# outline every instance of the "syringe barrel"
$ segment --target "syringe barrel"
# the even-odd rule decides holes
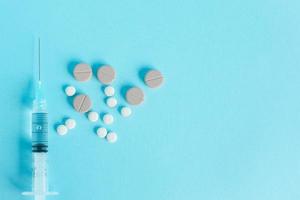
[[[47,153],[42,153],[38,152],[40,153],[33,153],[34,164],[33,165],[34,168],[33,173],[33,187],[32,189],[34,193],[36,198],[34,199],[43,199],[43,198],[47,193]]]
[[[48,150],[48,113],[46,112],[36,112],[32,113],[32,152],[37,153],[46,153]]]

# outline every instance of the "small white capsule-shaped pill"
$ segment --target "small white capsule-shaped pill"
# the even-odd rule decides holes
[[[64,125],[59,125],[56,130],[58,134],[62,136],[66,134],[67,134],[68,130],[68,128]]]
[[[65,121],[65,125],[68,129],[72,129],[76,127],[76,121],[74,119],[70,118]]]
[[[67,96],[74,96],[74,95],[76,92],[76,88],[72,86],[69,86],[65,88],[65,92]]]
[[[110,97],[106,100],[106,105],[107,103],[108,107],[113,108],[117,105],[117,101],[116,98],[112,97]]]
[[[116,133],[114,132],[109,132],[106,137],[106,138],[109,143],[113,143],[117,141],[118,137]]]
[[[132,110],[128,107],[122,107],[121,110],[121,115],[124,117],[128,117],[132,114]]]
[[[113,116],[110,114],[105,114],[103,117],[103,122],[106,124],[112,124],[114,120]]]
[[[115,92],[115,90],[113,86],[106,86],[104,90],[105,95],[109,97],[114,96]]]
[[[101,127],[97,129],[97,135],[101,138],[105,138],[107,134],[107,129],[103,127]]]
[[[98,112],[92,111],[88,113],[88,118],[91,122],[95,122],[98,121],[99,118],[99,114],[97,113]]]

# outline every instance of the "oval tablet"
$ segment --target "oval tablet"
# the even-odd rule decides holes
[[[100,67],[97,72],[97,76],[99,81],[102,83],[107,85],[113,82],[115,78],[115,70],[110,66],[106,65],[101,67]]]
[[[70,118],[65,121],[65,125],[68,129],[72,129],[76,127],[76,121],[74,119]]]
[[[138,105],[142,103],[144,100],[144,94],[142,90],[140,88],[136,87],[133,87],[129,89],[126,93],[126,101],[130,104],[134,105]]]
[[[109,97],[113,96],[115,94],[115,90],[114,87],[110,86],[106,86],[104,90],[105,95]]]
[[[117,141],[117,137],[118,138],[116,133],[114,132],[109,132],[106,137],[106,138],[109,143],[113,143]]]
[[[91,99],[86,95],[82,94],[81,95],[77,95],[74,99],[73,102],[73,106],[76,111],[82,113],[88,112],[91,109],[92,105]]]
[[[129,107],[122,107],[120,113],[121,111],[121,115],[124,117],[129,117],[131,115],[132,111]]]
[[[99,114],[97,112],[93,111],[92,111],[88,113],[88,117],[89,121],[94,122],[98,121],[99,117]]]
[[[103,117],[103,122],[108,125],[108,124],[112,124],[114,120],[113,116],[110,114],[105,114]]]
[[[76,65],[73,71],[74,78],[78,81],[82,82],[90,80],[92,76],[92,70],[90,65],[85,63],[81,63]]]
[[[111,108],[114,108],[117,104],[117,99],[113,97],[109,97],[106,101],[107,106]]]
[[[107,129],[103,127],[101,127],[97,129],[97,135],[101,138],[105,138],[107,134]]]
[[[156,88],[160,86],[163,82],[163,77],[160,71],[156,70],[151,70],[145,75],[144,80],[145,84],[151,88]]]
[[[67,134],[68,130],[68,128],[64,125],[59,125],[56,130],[58,134],[62,136],[66,134]]]
[[[73,86],[69,86],[65,88],[65,92],[67,96],[74,96],[76,92],[76,88]]]

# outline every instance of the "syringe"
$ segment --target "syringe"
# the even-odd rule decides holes
[[[33,195],[35,200],[44,200],[47,195],[55,195],[59,193],[53,192],[48,192],[47,183],[47,163],[48,141],[48,118],[47,105],[46,100],[43,94],[42,87],[41,77],[40,56],[40,38],[38,41],[38,79],[36,80],[35,93],[35,98],[33,102],[32,121],[32,151],[33,157],[32,192],[22,192],[23,195]]]

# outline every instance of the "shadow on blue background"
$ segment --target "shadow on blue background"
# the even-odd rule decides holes
[[[28,128],[30,113],[32,106],[32,102],[34,98],[33,93],[34,85],[31,79],[23,88],[23,94],[21,94],[21,114],[23,123],[17,124],[18,128],[18,142],[17,146],[18,150],[17,166],[18,166],[17,174],[10,178],[11,182],[20,192],[27,191],[31,190],[30,186],[32,177],[32,158],[31,145],[31,141],[30,137],[28,133]]]

